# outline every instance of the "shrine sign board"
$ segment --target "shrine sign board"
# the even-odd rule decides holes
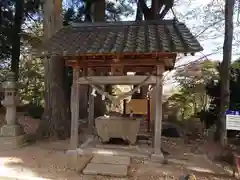
[[[226,110],[226,129],[229,130],[240,130],[240,111],[232,111],[228,110],[227,112]]]

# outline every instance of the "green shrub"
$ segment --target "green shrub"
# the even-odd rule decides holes
[[[44,108],[40,105],[32,103],[31,103],[27,105],[26,110],[27,115],[31,117],[36,119],[40,119],[41,118],[44,111]]]

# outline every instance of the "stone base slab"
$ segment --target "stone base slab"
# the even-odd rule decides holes
[[[86,166],[90,161],[92,157],[92,156],[87,155],[83,156],[82,156],[75,154],[68,154],[66,157],[67,162],[68,166],[69,169],[70,167],[70,169],[78,172],[82,172]]]
[[[95,155],[91,161],[93,163],[111,164],[122,165],[128,165],[129,167],[130,163],[130,157],[124,156],[120,156],[104,155]]]
[[[1,147],[0,145],[0,150],[9,150],[21,147],[24,145],[25,145],[25,136],[23,135],[19,135],[21,136],[7,137],[0,137],[0,141]]]
[[[151,161],[155,162],[164,163],[165,158],[164,157],[162,153],[161,152],[159,153],[155,153],[151,154]]]
[[[23,134],[23,130],[21,126],[19,125],[5,125],[1,127],[1,136],[7,137],[11,137],[18,136],[21,134]]]
[[[83,170],[83,174],[90,175],[100,175],[120,177],[124,177],[127,176],[128,172],[128,166],[126,165],[107,164],[99,164],[89,163],[85,169]]]
[[[108,155],[110,154],[116,156],[127,156],[131,157],[140,158],[148,159],[150,155],[150,153],[143,153],[135,151],[131,151],[119,149],[116,150],[116,149],[93,148],[85,148],[83,149],[79,148],[75,150],[68,150],[67,149],[66,154],[70,154],[87,155]]]

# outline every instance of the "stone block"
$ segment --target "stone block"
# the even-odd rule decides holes
[[[164,163],[165,159],[162,153],[154,153],[152,154],[151,155],[151,161],[160,163]]]
[[[83,174],[90,175],[99,175],[108,176],[123,177],[127,176],[128,172],[128,166],[126,165],[122,165],[104,164],[99,164],[89,163],[85,169],[83,170]]]
[[[72,170],[79,172],[82,172],[83,170],[90,161],[92,157],[93,156],[86,155],[82,156],[77,154],[68,154],[66,158],[67,158],[68,163],[68,167]]]
[[[17,135],[23,134],[23,130],[21,126],[19,125],[5,125],[1,127],[1,136],[8,137],[19,136]]]
[[[9,150],[21,147],[24,145],[25,145],[25,136],[23,135],[19,135],[21,136],[5,137],[0,137],[0,141],[1,147],[0,145],[0,150]]]
[[[124,156],[120,156],[104,155],[95,155],[91,161],[93,163],[111,164],[120,165],[130,165],[130,157]]]

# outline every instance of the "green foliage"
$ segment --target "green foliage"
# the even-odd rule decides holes
[[[216,67],[217,62],[207,60],[199,62],[194,62],[182,67],[177,69],[174,77],[179,84],[181,88],[184,88],[192,91],[193,92],[201,91],[204,89],[204,85],[210,80],[213,78],[218,78],[218,72],[217,72],[215,67]]]
[[[177,119],[181,119],[182,120],[187,118],[191,116],[192,112],[192,110],[188,96],[186,93],[186,92],[181,91],[179,92],[174,94],[170,97],[168,99],[168,108],[172,109],[174,111],[177,111],[175,115],[177,116]],[[175,112],[172,112],[172,113],[173,114]]]
[[[38,104],[30,103],[26,106],[25,111],[25,115],[29,116],[36,119],[40,119],[41,118],[44,111],[44,110],[43,106],[42,106]]]
[[[168,100],[172,108],[177,108],[178,119],[187,119],[193,116],[199,116],[199,114],[202,110],[206,110],[208,106],[210,101],[205,89],[206,84],[213,79],[218,79],[218,73],[216,70],[217,62],[206,60],[204,61],[200,61],[193,62],[185,66],[178,68],[174,76],[175,79],[179,85],[179,92],[171,96]]]
[[[0,1],[0,39],[0,61],[2,62],[10,57],[11,51],[11,40],[10,42],[11,32],[10,34],[13,24],[14,17],[12,11],[12,1],[8,0],[2,0],[4,1]]]
[[[206,91],[211,100],[209,108],[205,111],[201,111],[202,117],[202,119],[204,119],[207,126],[210,126],[217,123],[220,109],[220,80],[211,80],[206,86]],[[239,95],[240,89],[240,61],[238,60],[233,63],[232,62],[231,68],[230,87],[230,100],[229,109],[234,110],[240,110],[240,93]],[[220,65],[216,68],[219,72]]]
[[[122,20],[122,17],[126,17],[130,16],[134,14],[133,6],[134,0],[133,2],[125,0],[121,0],[116,3],[115,3],[111,1],[107,1],[106,4],[106,20],[109,21],[118,21]]]
[[[106,18],[105,16],[106,21],[120,21],[123,17],[127,17],[134,14],[134,11],[132,7],[134,2],[127,0],[121,0],[116,2],[110,1],[106,1],[106,12],[105,10]],[[82,22],[86,20],[86,12],[87,14],[90,13],[86,11],[86,9],[88,5],[87,3],[92,1],[80,0],[76,0],[73,4],[66,9],[64,11],[64,25],[68,25],[70,23],[68,22],[75,21]]]
[[[19,91],[21,99],[24,103],[32,103],[36,104],[43,105],[44,82],[44,72],[43,65],[41,59],[34,58],[30,56],[26,56],[21,59],[20,66],[20,76],[19,81],[20,91]]]
[[[18,11],[19,14],[15,17],[16,1],[12,0],[5,0],[0,2],[0,20],[1,24],[0,31],[0,59],[1,63],[0,72],[0,82],[3,82],[7,73],[10,69],[11,64],[10,60],[13,56],[18,59],[17,55],[19,52],[13,51],[12,48],[16,40],[17,39],[12,39],[14,32],[15,34],[16,29],[13,32],[13,28],[19,28],[19,27],[16,27],[16,17],[23,16],[23,21],[19,24],[23,31],[31,32],[38,35],[41,31],[39,17],[36,18],[40,4],[40,0],[24,0],[26,1],[19,0],[18,3],[24,3],[22,7],[24,9]],[[42,61],[38,59],[31,55],[32,48],[25,42],[21,40],[21,49],[19,48],[20,53],[19,59],[19,63],[14,64],[14,66],[19,66],[13,69],[19,69],[19,79],[18,83],[19,91],[20,98],[24,104],[31,104],[32,107],[35,107],[27,110],[30,115],[34,117],[40,117],[43,103],[43,80],[44,74],[43,70]]]
[[[240,88],[240,60],[236,61],[232,64],[231,70],[230,87],[230,102],[229,109],[234,110],[240,110],[240,94],[239,96]]]

